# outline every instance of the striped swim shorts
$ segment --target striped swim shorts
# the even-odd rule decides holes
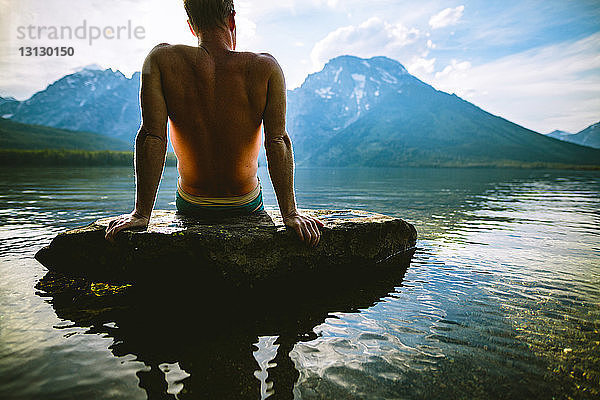
[[[256,187],[250,192],[240,196],[220,197],[208,197],[192,195],[184,191],[181,187],[178,180],[176,199],[176,203],[177,211],[182,214],[188,215],[208,217],[233,216],[247,215],[259,212],[264,210],[262,194],[262,187],[259,181]]]

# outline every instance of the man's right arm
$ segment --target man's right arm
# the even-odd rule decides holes
[[[286,100],[286,92],[284,76],[280,66],[272,56],[265,55],[269,61],[271,73],[268,83],[266,107],[263,116],[265,139],[265,145],[269,172],[285,225],[295,230],[300,239],[313,246],[318,244],[320,237],[319,225],[324,226],[318,219],[302,215],[297,211],[294,190],[294,162],[292,144],[285,128]]]

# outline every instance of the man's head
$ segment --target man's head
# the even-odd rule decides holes
[[[233,0],[184,0],[184,4],[189,20],[191,26],[196,33],[209,30],[223,26],[233,30],[235,25],[231,26],[233,17],[235,14]]]

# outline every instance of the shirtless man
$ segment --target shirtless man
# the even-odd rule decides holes
[[[167,120],[170,124],[171,141],[177,157],[179,173],[177,207],[180,212],[196,213],[225,212],[250,213],[262,210],[262,189],[257,177],[261,125],[264,124],[265,144],[269,172],[285,225],[295,230],[300,239],[315,247],[320,240],[319,220],[300,214],[296,207],[293,180],[294,161],[291,141],[285,129],[286,91],[283,73],[278,63],[271,55],[236,51],[236,26],[233,0],[185,0],[184,4],[189,18],[188,23],[192,32],[198,39],[198,47],[162,44],[155,47],[146,58],[142,71],[141,95],[142,123],[135,142],[136,198],[134,212],[114,218],[106,230],[106,239],[113,241],[116,233],[124,229],[147,228],[164,166],[167,144]]]

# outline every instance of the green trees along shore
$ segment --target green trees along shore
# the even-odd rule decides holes
[[[107,166],[133,166],[134,161],[133,144],[96,133],[72,131],[36,125],[25,124],[5,119],[0,117],[0,166],[6,167],[13,166]],[[170,153],[167,157],[167,165],[176,165],[177,160],[174,154]]]
[[[4,149],[0,149],[0,166],[6,167],[7,166],[133,166],[134,160],[134,153],[125,151],[97,151],[75,150],[56,149],[34,150]],[[173,153],[168,153],[166,162],[168,166],[176,166],[177,160]]]

